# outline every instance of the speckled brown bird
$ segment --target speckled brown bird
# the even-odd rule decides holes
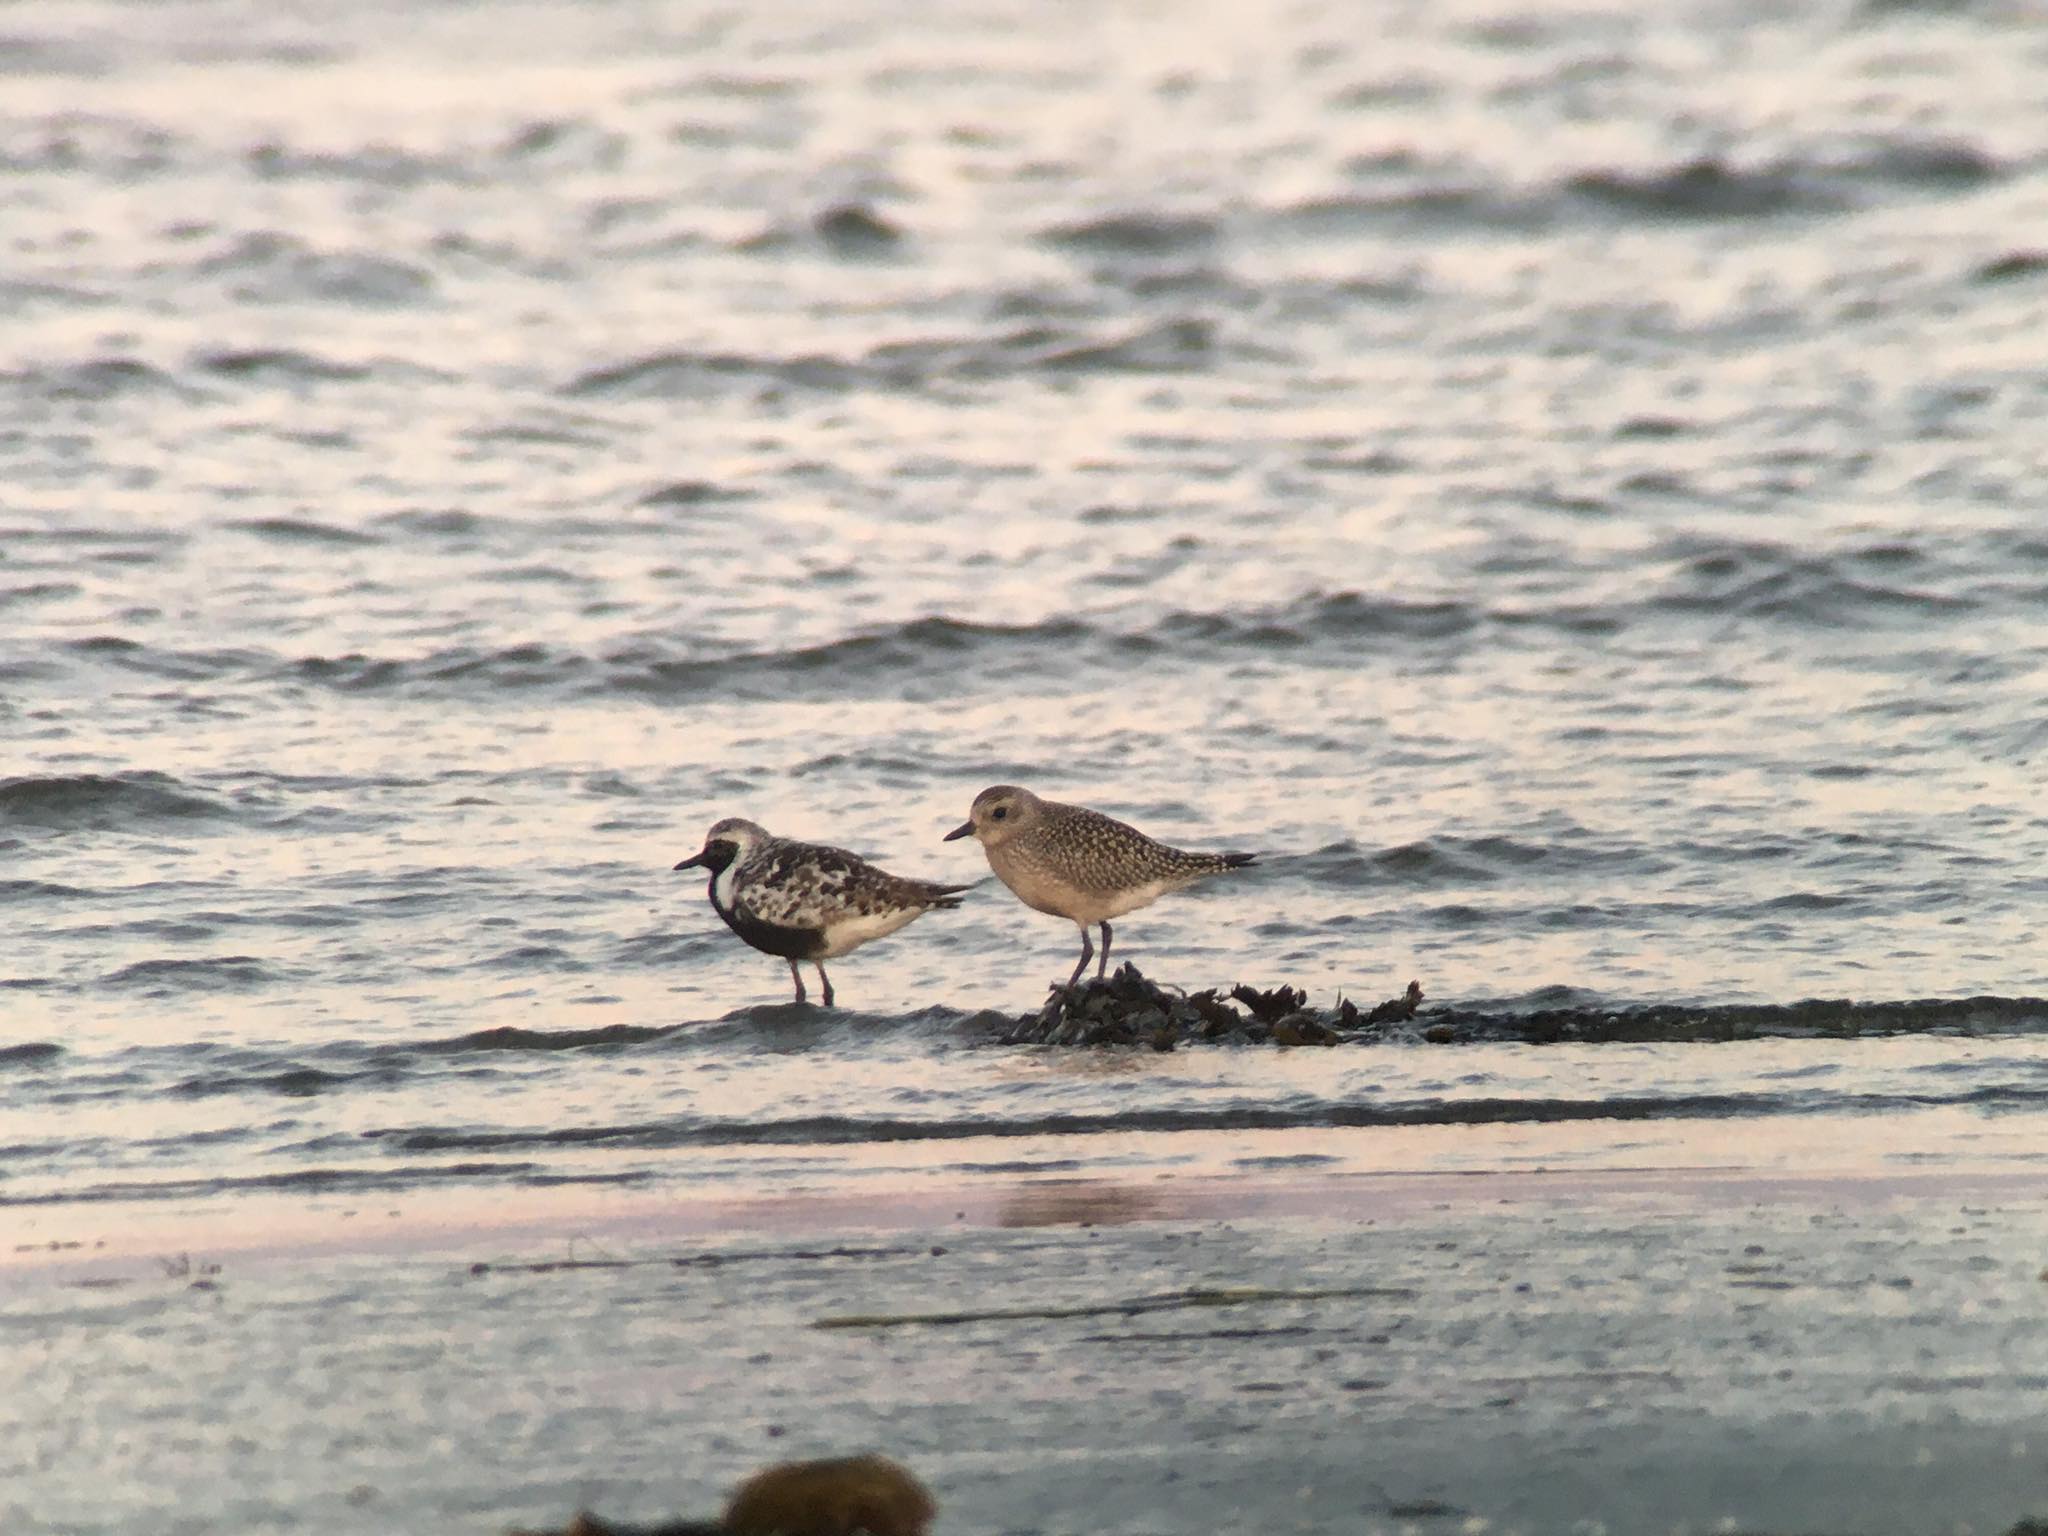
[[[700,852],[675,864],[676,871],[700,866],[712,871],[707,891],[712,905],[730,929],[751,947],[788,960],[798,1004],[807,1001],[798,961],[810,961],[818,972],[826,1008],[834,1004],[834,990],[821,962],[842,956],[868,941],[896,931],[930,909],[958,907],[958,894],[971,886],[938,884],[895,876],[843,849],[776,837],[757,824],[741,818],[726,818],[712,825]]]
[[[1073,987],[1095,954],[1089,928],[1098,924],[1103,937],[1097,979],[1105,975],[1113,937],[1109,921],[1207,876],[1252,864],[1257,856],[1246,853],[1194,853],[1167,846],[1124,823],[1094,810],[1045,800],[1017,786],[999,785],[984,789],[973,802],[967,822],[945,835],[944,841],[973,835],[982,845],[991,869],[1020,900],[1036,910],[1074,921],[1081,929],[1084,950],[1066,986]]]

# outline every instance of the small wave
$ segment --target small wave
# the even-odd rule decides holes
[[[384,1142],[394,1150],[413,1153],[447,1151],[482,1152],[515,1148],[547,1148],[616,1145],[639,1147],[665,1147],[686,1144],[695,1138],[678,1139],[675,1127],[658,1124],[576,1127],[548,1130],[514,1131],[461,1130],[430,1128],[410,1130],[370,1130],[363,1133],[365,1139]]]
[[[54,1042],[32,1041],[0,1047],[0,1069],[20,1067],[34,1067],[46,1065],[65,1055],[65,1047]]]
[[[643,507],[690,507],[713,503],[747,499],[752,493],[741,488],[720,486],[708,481],[690,479],[669,482],[646,492],[639,497],[636,504]]]
[[[154,821],[215,819],[233,814],[224,802],[195,791],[167,774],[147,771],[116,775],[95,774],[22,777],[0,780],[0,824],[12,823],[56,830],[127,828]]]
[[[1865,550],[1814,556],[1772,543],[1733,543],[1704,546],[1681,543],[1672,552],[1683,559],[1678,572],[1662,591],[1645,598],[1645,607],[1777,619],[1808,626],[1870,627],[1970,613],[1979,606],[1976,600],[1875,580],[1882,572],[1913,563],[1899,559],[1896,551],[1873,560]]]
[[[408,661],[351,654],[334,657],[305,657],[289,664],[288,671],[296,680],[350,692],[397,690],[439,691],[453,684],[463,685],[458,691],[499,690],[518,691],[559,686],[589,673],[593,666],[586,657],[537,644],[482,650],[463,647]]]
[[[280,978],[266,963],[252,956],[232,955],[191,959],[158,959],[133,963],[103,978],[102,985],[118,989],[141,989],[151,995],[168,996],[192,991],[251,990],[266,986]]]
[[[1612,435],[1618,440],[1626,441],[1633,440],[1666,441],[1686,436],[1697,430],[1695,424],[1680,418],[1657,415],[1643,415],[1629,418],[1616,426]]]
[[[1158,373],[1191,370],[1211,366],[1219,351],[1214,322],[1205,319],[1184,317],[1147,326],[1119,338],[1095,341],[1049,349],[1037,361],[1038,368],[1054,372],[1121,373],[1125,372]]]
[[[250,149],[244,158],[252,174],[266,180],[314,179],[363,182],[380,186],[406,188],[434,182],[469,183],[476,181],[476,172],[459,159],[423,154],[383,144],[373,144],[343,151],[307,151],[276,143],[262,143]]]
[[[1512,187],[1479,166],[1425,163],[1412,157],[1366,158],[1351,165],[1365,186],[1274,208],[1268,216],[1277,226],[1300,237],[1340,237],[1389,225],[1452,233],[1537,232],[1594,218],[1622,217],[1651,221],[1759,220],[1829,213],[1865,205],[1877,194],[1969,190],[2008,175],[2010,167],[1974,144],[1943,139],[1877,138],[1832,151],[1822,148],[1753,164],[1711,155],[1646,168],[1587,167],[1552,182]]]
[[[1442,1007],[1418,1015],[1409,1029],[1435,1044],[1463,1040],[1518,1040],[1532,1043],[1585,1042],[1710,1042],[1760,1038],[1809,1038],[1938,1032],[2031,1034],[2048,1031],[2048,998],[1983,996],[1974,998],[1880,1001],[1814,999],[1791,1004],[1659,1005],[1602,1006],[1581,1004],[1512,1010]]]
[[[609,169],[617,164],[628,146],[625,137],[612,131],[599,129],[583,118],[537,120],[521,125],[505,139],[496,152],[501,158],[514,161],[543,161],[558,168],[573,165],[591,169]]]
[[[139,359],[112,356],[71,363],[36,366],[0,375],[0,387],[28,399],[100,402],[130,396],[169,395],[180,396],[190,394],[172,375]]]
[[[1401,1102],[1171,1108],[942,1119],[824,1115],[770,1119],[718,1120],[689,1117],[670,1121],[523,1130],[473,1130],[449,1127],[374,1130],[363,1133],[399,1151],[417,1153],[495,1153],[595,1146],[649,1150],[710,1146],[821,1146],[995,1138],[1146,1133],[1559,1123],[1592,1120],[1638,1121],[1751,1117],[1804,1113],[1840,1099],[1824,1090],[1772,1090],[1758,1092],[1645,1094],[1582,1099],[1549,1097],[1424,1098]],[[1860,1097],[1855,1107],[1862,1109],[1979,1101],[1984,1091],[1978,1088],[1949,1099],[1936,1096]]]
[[[672,1032],[667,1028],[619,1025],[583,1029],[539,1030],[510,1026],[492,1028],[442,1040],[379,1049],[435,1055],[458,1055],[481,1052],[546,1052],[632,1045],[658,1039]]]
[[[1897,184],[1969,189],[1998,180],[2009,172],[2006,164],[1990,153],[1967,142],[1950,139],[1877,141],[1832,168],[1853,176]]]
[[[1563,188],[1571,196],[1608,210],[1640,217],[1710,219],[1762,218],[1789,213],[1831,211],[1847,204],[1843,192],[1796,166],[1736,167],[1716,158],[1704,158],[1666,169],[1637,173],[1608,170],[1586,172],[1571,177]]]
[[[358,1075],[337,1073],[310,1067],[289,1067],[270,1073],[210,1073],[185,1079],[170,1087],[169,1092],[180,1098],[202,1098],[253,1093],[265,1093],[304,1098],[315,1096],[358,1080]]]
[[[1561,212],[1554,199],[1537,194],[1520,195],[1482,182],[1477,184],[1412,187],[1322,196],[1276,209],[1271,217],[1282,232],[1306,238],[1345,237],[1391,225],[1422,233],[1437,232],[1535,232],[1554,222]]]
[[[2040,277],[2048,273],[2048,251],[2030,250],[2013,251],[1979,266],[1973,273],[1974,279],[1981,283],[2000,283]]]
[[[435,285],[431,274],[411,264],[373,252],[315,249],[292,237],[271,233],[250,234],[199,262],[199,273],[226,280],[237,298],[258,303],[327,302],[383,308],[408,306],[429,297]]]
[[[0,590],[0,608],[7,608],[45,601],[61,600],[79,596],[83,589],[76,583],[67,581],[37,582]]]
[[[64,652],[147,676],[185,681],[204,681],[251,671],[263,666],[267,659],[262,653],[241,649],[214,651],[185,651],[149,644],[118,635],[99,635],[63,644]]]
[[[1367,850],[1347,839],[1320,848],[1294,864],[1319,883],[1337,887],[1383,888],[1391,884],[1414,890],[1495,883],[1526,871],[1540,870],[1550,876],[1605,869],[1640,870],[1646,851],[1630,845],[1600,846],[1587,837],[1567,834],[1554,841],[1535,841],[1498,836],[1429,838],[1385,849]]]
[[[1290,652],[1312,650],[1336,641],[1345,656],[1354,655],[1357,641],[1378,639],[1436,641],[1459,637],[1479,626],[1486,613],[1458,601],[1422,602],[1352,592],[1310,594],[1275,608],[1234,612],[1178,612],[1164,615],[1148,629],[1118,637],[1121,646],[1142,652],[1206,646],[1226,651]]]
[[[939,687],[952,687],[948,675],[966,657],[1019,651],[1036,652],[1042,645],[1069,646],[1092,633],[1078,621],[1056,620],[1037,625],[1011,626],[977,624],[945,617],[919,619],[885,630],[795,649],[700,659],[668,658],[649,645],[608,655],[607,691],[683,698],[713,691],[745,697],[780,697],[851,679],[929,676]]]
[[[1647,1093],[1580,1098],[1550,1096],[1446,1098],[1433,1096],[1393,1102],[1312,1102],[1016,1115],[980,1114],[948,1119],[826,1114],[773,1119],[717,1119],[685,1115],[672,1120],[523,1129],[491,1129],[437,1126],[373,1129],[362,1134],[398,1153],[495,1154],[595,1147],[644,1151],[713,1146],[823,1146],[1023,1137],[1298,1129],[1549,1124],[1602,1120],[1641,1121],[1762,1118],[1844,1108],[1858,1113],[1952,1105],[1998,1109],[2033,1108],[2048,1101],[2048,1089],[1993,1084],[1959,1088],[1955,1093],[1841,1094],[1828,1086],[1774,1086],[1751,1091]]]
[[[1861,898],[1835,893],[1802,891],[1790,893],[1765,900],[1752,906],[1733,909],[1737,912],[1756,915],[1774,915],[1788,912],[1809,913],[1829,911],[1861,904]]]
[[[279,516],[228,522],[225,526],[283,543],[340,546],[373,546],[385,542],[375,535],[309,519]]]
[[[1039,235],[1048,244],[1082,253],[1101,256],[1158,258],[1205,250],[1217,241],[1222,230],[1217,219],[1205,215],[1126,211],[1048,226]]]
[[[699,400],[741,392],[766,400],[791,392],[843,393],[858,387],[869,378],[857,365],[819,355],[780,360],[742,354],[671,351],[588,370],[570,382],[564,392],[571,397],[635,400]]]
[[[367,377],[371,371],[366,365],[337,362],[289,347],[208,352],[195,359],[196,366],[206,372],[230,379],[255,381],[267,384],[354,381]]]
[[[849,260],[873,260],[895,255],[905,239],[903,229],[864,203],[841,203],[827,208],[800,226],[778,224],[739,241],[738,248],[751,253],[775,253],[813,242],[832,255]]]
[[[983,334],[926,337],[882,343],[852,360],[816,355],[782,359],[730,353],[665,352],[585,371],[563,387],[571,398],[699,400],[740,395],[768,402],[795,392],[841,394],[865,390],[916,391],[956,381],[995,381],[1044,373],[1176,373],[1208,368],[1224,355],[1266,356],[1246,343],[1224,343],[1213,319],[1189,314],[1108,333],[1100,324],[1035,324]]]
[[[12,1206],[186,1199],[232,1193],[276,1191],[301,1192],[364,1193],[406,1189],[454,1181],[542,1176],[539,1166],[530,1163],[468,1162],[424,1167],[309,1169],[270,1175],[116,1182],[22,1196],[9,1196],[0,1186],[0,1206]],[[630,1182],[639,1175],[552,1176],[547,1182]]]
[[[812,229],[819,239],[837,255],[852,257],[868,257],[893,251],[903,240],[904,234],[900,227],[864,203],[846,203],[827,208],[812,219]]]
[[[1486,621],[1486,613],[1456,602],[1416,602],[1345,592],[1311,595],[1262,613],[1176,612],[1148,619],[1135,631],[1069,617],[1009,626],[936,614],[795,648],[705,654],[683,651],[665,634],[624,645],[597,656],[539,643],[484,650],[464,647],[409,660],[351,654],[299,658],[285,668],[297,681],[353,692],[522,691],[559,688],[591,695],[685,699],[714,695],[752,699],[806,697],[823,691],[856,694],[863,688],[920,690],[922,696],[942,696],[978,680],[1003,677],[1051,660],[1066,669],[1125,666],[1132,657],[1179,656],[1197,652],[1303,652],[1350,664],[1366,642],[1435,644],[1460,637]]]
[[[422,1060],[448,1063],[433,1070],[489,1074],[488,1058],[499,1055],[575,1051],[603,1052],[659,1040],[673,1032],[672,1027],[616,1025],[583,1029],[547,1030],[503,1026],[449,1038],[400,1042],[333,1041],[314,1053],[322,1064],[254,1049],[224,1050],[184,1047],[175,1050],[165,1065],[173,1072],[183,1072],[169,1091],[186,1099],[248,1094],[311,1097],[361,1086],[390,1087],[426,1069]],[[165,979],[189,980],[188,962],[148,962],[134,981],[139,985]],[[184,1064],[194,1053],[205,1057],[205,1071]],[[459,1058],[480,1057],[479,1065],[463,1069]],[[229,961],[230,970],[245,969],[248,962]]]
[[[154,174],[171,165],[178,142],[168,131],[146,122],[106,114],[68,111],[42,118],[14,118],[0,136],[0,171],[103,175],[123,179]],[[5,41],[8,56],[19,57],[17,49],[39,47],[43,41],[10,35]]]
[[[484,969],[517,973],[537,972],[548,976],[587,972],[592,967],[558,946],[546,944],[524,944],[483,958],[478,962]]]
[[[1427,839],[1386,849],[1367,850],[1348,838],[1324,846],[1288,862],[1293,870],[1319,886],[1354,889],[1375,889],[1391,884],[1413,888],[1459,886],[1494,881],[1498,875],[1456,854],[1441,841]]]
[[[492,525],[489,519],[479,514],[461,509],[426,510],[420,509],[387,514],[377,519],[379,524],[405,533],[442,539],[474,540],[488,533]]]
[[[27,879],[0,879],[0,905],[21,902],[57,901],[96,898],[99,893],[83,888],[47,881]]]
[[[1836,157],[1813,155],[1746,167],[1712,156],[1649,172],[1591,171],[1571,177],[1564,183],[1565,194],[1612,210],[1647,217],[1713,219],[1767,218],[1788,214],[1833,211],[1862,203],[1869,185],[1914,189],[1969,189],[1999,177],[2004,169],[1996,159],[1966,142],[1901,140],[1873,142]]]

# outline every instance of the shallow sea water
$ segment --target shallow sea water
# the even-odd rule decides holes
[[[9,15],[0,113],[0,914],[0,1263],[71,1241],[141,1252],[183,1222],[199,1244],[296,1209],[335,1213],[457,1197],[486,1212],[569,1187],[736,1201],[953,1182],[1696,1166],[2017,1174],[2039,1167],[2048,1071],[2042,986],[2047,675],[2048,18],[2036,4],[1504,4],[1035,7],[977,0],[912,20],[881,6],[439,5],[351,9],[79,2]],[[733,941],[676,862],[728,813],[945,880],[985,873],[974,846],[938,841],[999,780],[1104,808],[1184,846],[1258,848],[1263,863],[1119,922],[1117,956],[1182,987],[1287,984],[1368,1004],[1419,979],[1433,1004],[1483,1010],[1862,1000],[1866,1030],[1533,1048],[1512,1042],[1068,1056],[995,1043],[1073,963],[1074,932],[988,886],[833,967],[838,1014],[789,1007],[786,969]],[[1882,1004],[1994,999],[1920,1030]]]

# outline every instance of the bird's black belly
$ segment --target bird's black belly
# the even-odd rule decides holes
[[[763,921],[743,908],[730,910],[717,906],[720,916],[737,936],[755,949],[782,958],[804,960],[816,958],[822,953],[825,943],[822,931],[794,927]]]

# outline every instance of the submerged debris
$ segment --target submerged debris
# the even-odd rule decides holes
[[[615,1523],[584,1512],[557,1533],[524,1532],[513,1536],[856,1536],[924,1536],[937,1510],[929,1491],[908,1470],[880,1455],[870,1455],[780,1464],[753,1475],[736,1492],[718,1521],[676,1521],[647,1524]]]

